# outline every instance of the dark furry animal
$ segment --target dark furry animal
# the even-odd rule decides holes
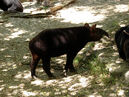
[[[115,36],[115,40],[118,50],[119,54],[122,59],[127,60],[129,61],[129,25],[128,25],[124,27],[122,27],[116,32]]]
[[[23,7],[20,1],[18,0],[0,0],[0,7],[3,11],[14,12],[23,12]]]
[[[71,72],[75,72],[75,70],[73,66],[73,60],[79,51],[89,42],[93,41],[97,41],[101,39],[104,35],[108,36],[108,33],[103,30],[99,28],[96,28],[96,25],[93,25],[91,28],[88,23],[83,26],[75,27],[63,28],[49,29],[45,30],[40,33],[29,42],[29,48],[31,52],[32,56],[32,61],[30,65],[31,69],[31,75],[33,79],[33,76],[37,76],[35,74],[35,70],[38,63],[41,58],[43,62],[43,68],[45,72],[46,72],[49,77],[53,77],[52,73],[50,71],[50,61],[51,57],[54,57],[59,56],[65,54],[67,55],[67,59],[65,67],[65,69],[66,73],[69,69]]]

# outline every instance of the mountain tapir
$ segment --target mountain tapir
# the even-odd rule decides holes
[[[73,64],[73,61],[78,52],[89,42],[93,41],[97,41],[101,39],[104,35],[108,37],[109,37],[108,33],[105,31],[99,28],[96,28],[96,24],[91,27],[87,23],[83,26],[73,27],[63,28],[47,29],[43,31],[40,33],[29,42],[29,48],[31,52],[32,56],[32,61],[30,65],[31,69],[31,75],[33,79],[33,76],[36,76],[35,71],[37,65],[40,59],[42,59],[43,65],[42,65],[45,72],[47,73],[48,77],[53,77],[53,75],[50,70],[50,61],[51,57],[56,57],[65,54],[67,55],[67,58],[65,68],[66,73],[68,70],[72,72],[76,72],[75,71]]]
[[[123,60],[129,61],[129,25],[128,25],[124,27],[121,27],[117,32],[116,30],[115,37],[115,41],[118,49],[119,55]]]
[[[20,1],[18,0],[0,0],[0,7],[3,11],[14,12],[23,12],[23,7]]]

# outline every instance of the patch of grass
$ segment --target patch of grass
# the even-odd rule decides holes
[[[109,76],[104,76],[102,79],[103,83],[106,85],[114,85],[116,80],[115,79],[113,76],[107,75]]]
[[[88,74],[92,75],[97,79],[93,81],[94,85],[96,83],[100,83],[100,82],[104,84],[105,85],[109,85],[113,84],[111,85],[115,84],[116,79],[115,78],[115,77],[110,74],[106,67],[106,64],[100,60],[99,59],[98,54],[97,53],[93,53],[90,55],[85,57],[80,55],[77,59],[78,59],[80,63],[78,64],[81,64],[77,67],[80,69],[78,69],[80,73],[84,72],[88,72]]]

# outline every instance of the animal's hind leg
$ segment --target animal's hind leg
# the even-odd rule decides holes
[[[32,54],[32,60],[30,66],[31,70],[31,74],[32,78],[37,75],[35,73],[36,67],[40,59],[40,57],[38,55],[34,54]]]
[[[43,59],[42,57],[43,64],[43,68],[46,73],[50,79],[51,78],[54,77],[52,73],[50,71],[50,57],[44,57]]]

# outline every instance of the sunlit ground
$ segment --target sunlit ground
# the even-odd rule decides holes
[[[129,6],[126,4],[121,4],[113,6],[111,5],[103,4],[105,5],[93,6],[94,7],[88,6],[76,6],[72,7],[59,11],[57,16],[54,18],[61,19],[62,19],[62,22],[68,22],[77,24],[82,23],[91,23],[99,21],[101,21],[107,18],[107,16],[109,16],[113,14],[110,12],[111,10],[115,13],[120,12],[127,12],[129,8]],[[104,9],[101,7],[103,7],[106,6],[106,9]],[[99,8],[100,6],[101,8]]]
[[[115,31],[120,27],[118,26],[124,26],[128,24],[129,18],[129,4],[128,0],[123,1],[119,2],[109,2],[105,1],[102,5],[101,2],[95,1],[98,3],[89,3],[88,4],[86,0],[82,0],[68,7],[67,7],[62,10],[58,11],[56,15],[48,18],[42,19],[27,19],[2,17],[1,19],[8,19],[8,21],[4,23],[0,23],[0,44],[2,44],[0,47],[0,91],[0,97],[60,97],[74,97],[72,96],[79,97],[129,97],[129,68],[128,63],[119,58],[118,52],[114,42],[114,35]],[[51,69],[53,73],[56,77],[56,79],[48,79],[47,75],[42,69],[41,65],[42,63],[40,62],[36,72],[39,78],[31,79],[30,73],[30,69],[28,64],[30,63],[31,57],[28,47],[28,41],[42,30],[47,28],[64,27],[82,25],[85,23],[90,23],[90,25],[94,24],[94,23],[98,24],[97,26],[109,32],[111,38],[109,39],[105,37],[99,41],[94,43],[90,43],[84,48],[80,51],[78,56],[75,58],[74,63],[77,70],[79,74],[73,74],[69,73],[67,77],[63,77],[63,67],[65,63],[66,56],[56,57],[58,58],[53,58],[51,63],[52,67]],[[36,3],[24,2],[23,5],[25,8],[24,13],[39,13],[47,11],[45,10],[37,11],[37,7],[34,4]]]
[[[48,9],[44,10],[40,10],[36,8],[40,6],[40,5],[35,6],[36,4],[36,2],[23,2],[23,5],[25,9],[24,8],[24,13],[29,13],[33,14],[40,13],[45,13],[47,10]],[[29,5],[31,6],[28,6]]]

